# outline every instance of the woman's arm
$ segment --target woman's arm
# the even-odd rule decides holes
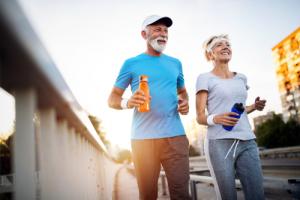
[[[197,118],[197,122],[202,125],[208,125],[207,122],[207,117],[209,117],[205,115],[205,111],[207,103],[208,96],[208,92],[204,90],[200,90],[196,95],[196,106]],[[239,115],[237,113],[233,112],[226,112],[228,113],[216,114],[213,118],[213,123],[216,124],[224,125],[229,126],[233,126],[237,123],[238,119],[234,117],[231,116],[235,115]]]
[[[255,102],[255,103],[249,106],[246,106],[246,110],[247,114],[248,114],[256,110],[262,111],[264,109],[266,102],[266,100],[260,100],[260,97],[256,97]]]
[[[198,123],[203,125],[207,125],[207,118],[205,114],[206,104],[207,104],[208,92],[204,90],[200,90],[196,95],[196,105],[197,121]]]
[[[248,114],[254,111],[255,111],[255,104],[253,104],[245,107],[247,108],[245,109],[247,113]]]

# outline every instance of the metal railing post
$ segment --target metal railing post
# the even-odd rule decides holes
[[[192,200],[197,200],[197,188],[196,187],[197,181],[191,180],[190,181],[190,186],[191,192]]]

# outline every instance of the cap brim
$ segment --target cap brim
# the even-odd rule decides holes
[[[172,22],[171,18],[167,17],[163,17],[154,22],[148,25],[162,24],[167,25],[165,26],[170,27],[171,26],[173,22]]]

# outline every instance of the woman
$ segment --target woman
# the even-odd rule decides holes
[[[208,130],[207,137],[205,141],[205,153],[210,172],[214,180],[215,191],[218,199],[225,199],[232,200],[237,199],[235,184],[235,175],[240,179],[245,197],[245,199],[264,199],[263,180],[257,145],[255,141],[255,136],[251,129],[247,115],[256,110],[260,111],[264,109],[266,101],[262,100],[258,97],[255,99],[255,103],[249,106],[244,106],[245,110],[237,120],[238,113],[230,112],[232,107],[236,103],[241,103],[245,105],[247,97],[247,80],[246,76],[240,73],[232,72],[228,69],[232,54],[230,43],[227,35],[218,35],[210,38],[204,43],[205,55],[208,61],[211,61],[213,65],[213,70],[207,73],[199,74],[196,85],[196,99],[197,121],[199,124],[208,125]],[[234,126],[231,131],[226,130],[223,126]],[[207,108],[208,115],[204,114]]]

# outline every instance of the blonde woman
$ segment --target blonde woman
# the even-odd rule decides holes
[[[207,138],[205,142],[205,152],[210,172],[214,180],[215,191],[218,199],[229,200],[235,200],[237,197],[235,186],[235,179],[236,175],[240,179],[245,197],[245,199],[258,200],[264,199],[263,183],[263,179],[257,145],[255,141],[255,136],[251,129],[247,115],[256,110],[260,111],[264,109],[266,101],[257,97],[252,105],[245,106],[248,88],[246,76],[240,73],[230,71],[229,65],[232,55],[232,51],[229,39],[227,35],[217,35],[210,38],[204,42],[205,55],[207,60],[211,62],[213,67],[212,71],[199,75],[197,79],[196,88],[196,99],[197,121],[200,124],[207,125],[208,129]],[[238,114],[231,112],[231,108],[236,103],[242,103],[245,109],[238,120]],[[223,126],[234,126],[231,131],[226,130]],[[208,113],[206,116],[205,109]]]

